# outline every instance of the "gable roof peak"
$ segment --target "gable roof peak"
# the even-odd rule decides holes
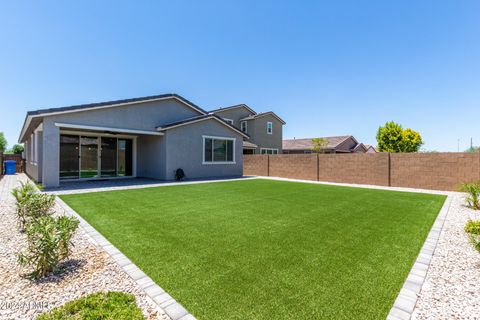
[[[237,104],[225,107],[221,107],[210,111],[210,113],[214,113],[221,112],[228,110],[231,110],[237,108],[243,108],[250,112],[251,114],[255,115],[258,113],[255,111],[246,104],[242,103],[241,104]]]

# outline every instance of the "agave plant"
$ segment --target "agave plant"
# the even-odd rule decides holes
[[[480,210],[480,183],[465,183],[467,184],[463,184],[461,190],[468,193],[469,195],[467,199],[466,200],[468,204],[472,209],[476,210]]]

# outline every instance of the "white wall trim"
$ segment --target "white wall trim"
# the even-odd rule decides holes
[[[157,131],[163,131],[168,130],[187,125],[190,125],[195,123],[212,119],[215,120],[223,125],[236,132],[237,132],[243,136],[248,139],[251,138],[246,134],[244,133],[240,130],[228,124],[224,121],[212,115],[212,116],[207,117],[187,122],[182,123],[165,128],[159,127],[158,126]]]
[[[55,126],[63,128],[79,129],[92,130],[103,131],[107,131],[123,133],[141,134],[148,135],[154,135],[161,136],[165,134],[157,131],[138,130],[132,129],[119,128],[107,127],[98,126],[82,125],[65,123],[61,123],[55,122]]]
[[[236,164],[236,138],[226,137],[204,135],[203,135],[202,136],[203,143],[202,146],[202,164],[205,165],[223,165],[227,164],[228,165],[232,164]],[[213,153],[212,156],[212,161],[210,162],[205,161],[205,140],[207,139],[222,140],[228,140],[233,141],[233,161],[213,161]],[[213,145],[212,147],[212,154],[213,152]]]
[[[241,120],[240,127],[241,131],[245,133],[249,132],[248,131],[248,121],[244,120],[242,122]],[[242,130],[243,125],[245,125],[245,131]]]
[[[273,123],[270,121],[268,121],[266,126],[267,134],[268,134],[272,135],[273,133]],[[269,131],[269,127],[271,128],[270,133]]]
[[[274,151],[278,152],[275,154],[279,154],[278,150],[279,152],[279,149],[277,148],[260,148],[260,154],[268,154],[266,153],[262,153],[263,150],[268,151],[270,151],[271,149],[272,153],[273,154],[274,154],[273,151]]]
[[[81,142],[81,137],[84,136],[88,137],[97,138],[97,166],[98,176],[89,178],[82,178],[62,179],[59,177],[59,182],[72,181],[78,181],[99,180],[116,179],[133,178],[137,178],[137,136],[123,135],[116,135],[92,132],[72,131],[60,130],[60,135],[73,135],[79,137],[79,149],[78,151],[80,156],[82,147]],[[101,137],[117,138],[117,162],[118,160],[118,139],[128,139],[132,140],[132,176],[121,176],[101,177]],[[81,170],[81,160],[79,160],[78,169],[80,174]],[[118,161],[117,163],[117,171],[118,169]]]

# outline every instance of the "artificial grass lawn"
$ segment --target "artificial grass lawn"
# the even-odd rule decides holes
[[[444,201],[445,196],[256,179],[250,180],[163,187],[60,196],[66,202],[162,287],[199,319],[385,319]]]

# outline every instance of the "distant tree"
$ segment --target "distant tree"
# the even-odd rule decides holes
[[[422,138],[419,133],[409,128],[405,129],[399,124],[392,121],[387,123],[383,126],[379,127],[376,138],[378,145],[379,152],[418,152],[423,144]]]
[[[324,138],[313,138],[312,141],[312,151],[315,153],[322,153],[324,152],[326,147],[328,144],[328,140]]]
[[[15,144],[12,148],[12,152],[15,154],[22,154],[22,153],[24,150],[24,146],[20,144]]]
[[[467,152],[472,153],[476,152],[480,150],[480,147],[476,146],[472,146],[470,147],[466,150],[464,151]]]
[[[3,132],[0,132],[0,152],[4,152],[6,148],[7,145],[7,141],[5,137]]]

